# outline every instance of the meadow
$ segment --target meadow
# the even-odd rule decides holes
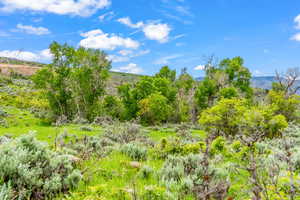
[[[295,68],[287,72],[291,80],[278,78],[270,90],[254,88],[250,84],[251,74],[247,68],[243,66],[243,59],[239,57],[224,60],[213,66],[211,59],[206,66],[206,75],[201,81],[197,81],[184,70],[178,75],[166,65],[154,76],[137,76],[118,73],[109,73],[110,63],[107,59],[104,52],[82,48],[76,49],[70,46],[53,43],[50,47],[55,58],[50,65],[43,65],[37,73],[27,78],[14,72],[8,76],[0,75],[0,199],[7,200],[18,199],[22,200],[33,199],[98,200],[112,199],[121,200],[197,200],[231,200],[260,199],[273,200],[300,199],[300,141],[299,112],[300,99],[293,84],[300,74]],[[112,76],[115,80],[109,81]]]

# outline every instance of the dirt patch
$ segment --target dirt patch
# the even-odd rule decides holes
[[[24,76],[30,76],[37,72],[42,67],[36,67],[24,65],[8,64],[1,64],[0,62],[0,72],[5,75],[8,75],[12,73],[12,72],[20,74]]]

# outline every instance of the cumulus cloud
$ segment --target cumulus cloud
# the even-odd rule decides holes
[[[295,17],[294,21],[296,24],[295,28],[298,29],[300,29],[300,14],[296,17]]]
[[[15,31],[23,32],[28,34],[37,35],[46,35],[51,33],[47,28],[43,27],[34,27],[29,25],[17,24],[17,29]]]
[[[46,12],[62,15],[76,15],[80,16],[85,17],[89,16],[95,13],[97,10],[105,8],[111,4],[111,0],[0,0],[0,5],[2,5],[1,10],[5,12],[13,12],[19,10],[31,11]]]
[[[16,59],[28,61],[49,61],[52,57],[52,56],[49,49],[45,49],[45,50],[40,51],[36,53],[34,52],[27,51],[13,50],[6,50],[0,51],[0,57],[14,58]]]
[[[111,70],[113,71],[122,72],[129,73],[138,74],[144,71],[143,70],[143,69],[138,66],[137,64],[133,63],[128,63],[130,64],[114,69]]]
[[[194,70],[204,70],[205,69],[205,65],[199,65],[195,67],[194,66]]]
[[[108,34],[99,29],[95,29],[97,30],[92,30],[88,32],[80,34],[84,39],[80,41],[79,45],[87,48],[91,48],[109,50],[113,50],[117,48],[117,47],[121,47],[135,49],[139,47],[140,46],[139,42],[135,41],[130,38],[125,38],[112,34]]]
[[[300,33],[298,33],[294,35],[291,37],[291,40],[300,41]]]
[[[161,43],[164,43],[168,41],[169,39],[169,34],[171,30],[170,26],[168,24],[153,22],[145,23],[141,21],[137,22],[138,23],[133,23],[129,17],[125,17],[117,20],[119,22],[131,28],[141,29],[143,32],[145,36],[145,37],[151,40],[155,40]]]
[[[39,52],[39,57],[43,60],[51,60],[53,56],[52,55],[50,51],[50,49],[46,49]]]
[[[299,15],[295,17],[294,21],[296,24],[295,28],[300,30],[300,13]],[[300,33],[297,33],[290,38],[292,40],[299,41],[300,43]]]
[[[169,34],[171,30],[171,29],[168,24],[162,24],[158,23],[160,24],[147,24],[143,29],[143,31],[146,37],[151,40],[156,40],[160,42],[160,43],[164,43],[168,41],[169,39]]]
[[[161,65],[165,65],[169,63],[171,59],[172,60],[183,56],[180,54],[176,54],[174,55],[173,55],[162,57],[158,59],[154,62],[154,64]]]

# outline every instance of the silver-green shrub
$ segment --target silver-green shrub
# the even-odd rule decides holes
[[[70,189],[76,187],[81,178],[80,171],[75,169],[69,155],[57,153],[51,150],[43,143],[36,140],[32,134],[30,134],[2,144],[0,144],[0,184],[2,189],[9,183],[15,197],[14,198],[22,200],[29,199],[39,199],[52,198],[59,193],[68,191]]]
[[[121,151],[123,153],[131,158],[131,159],[139,161],[146,160],[147,156],[147,149],[144,147],[140,145],[134,143],[130,143],[122,146]]]

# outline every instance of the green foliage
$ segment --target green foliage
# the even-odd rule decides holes
[[[166,191],[165,188],[153,185],[146,187],[144,192],[142,193],[141,198],[143,200],[166,200],[168,199],[166,195]]]
[[[195,81],[192,76],[188,74],[185,70],[185,68],[183,71],[176,81],[176,85],[179,90],[182,89],[184,93],[187,93],[194,87]]]
[[[125,111],[122,102],[116,96],[108,95],[104,97],[103,103],[104,111],[106,115],[110,116],[114,119],[124,119],[124,113]]]
[[[283,91],[271,90],[268,94],[268,100],[274,110],[275,113],[278,114],[282,114],[287,120],[288,121],[294,121],[299,119],[298,110],[300,103],[300,99],[298,95],[296,95],[286,96],[284,92]]]
[[[260,132],[262,136],[270,137],[274,137],[279,136],[282,130],[287,127],[287,123],[285,117],[282,115],[278,115],[274,112],[270,106],[259,106],[257,107],[253,106],[249,106],[246,100],[242,99],[233,98],[231,99],[222,99],[214,106],[202,112],[200,117],[199,122],[205,129],[208,132],[213,132],[218,135],[233,136],[240,133],[249,136],[253,133]]]
[[[229,81],[234,87],[238,88],[248,96],[252,95],[252,90],[250,86],[250,84],[251,74],[247,68],[243,66],[244,62],[244,60],[240,57],[235,57],[231,59],[225,59],[220,62],[220,69],[224,70],[225,72],[228,76]]]
[[[157,77],[165,78],[171,81],[172,82],[174,82],[176,78],[176,72],[175,70],[171,70],[168,66],[163,66],[157,74],[154,75]]]
[[[222,99],[214,106],[202,112],[200,117],[199,122],[205,129],[208,132],[214,131],[218,132],[218,135],[222,134],[229,135],[233,135],[237,134],[238,130],[238,127],[240,123],[241,117],[246,110],[247,110],[246,105],[246,101],[240,99],[235,98],[231,99]]]
[[[226,140],[221,136],[219,136],[214,140],[213,141],[211,145],[211,153],[213,154],[220,153],[224,153],[226,150],[225,144]]]
[[[144,165],[139,171],[139,177],[143,178],[144,179],[149,179],[150,177],[154,172],[154,171],[150,166]]]
[[[142,99],[139,103],[139,109],[138,116],[140,116],[142,123],[149,124],[157,124],[162,122],[166,122],[171,112],[171,108],[168,102],[167,98],[158,93],[154,93],[147,97],[148,98]]]
[[[30,199],[52,198],[60,192],[65,192],[72,188],[76,187],[81,178],[80,172],[74,168],[73,164],[68,155],[59,154],[50,150],[42,143],[37,141],[32,135],[28,136],[24,136],[10,142],[2,144],[0,150],[0,171],[1,183],[10,184],[11,189],[18,199]]]
[[[124,105],[126,112],[126,119],[131,119],[136,117],[142,113],[138,114],[139,111],[141,111],[140,103],[141,101],[145,100],[145,103],[151,98],[153,100],[158,98],[158,95],[161,95],[163,101],[172,102],[175,100],[176,93],[176,89],[172,85],[170,80],[163,77],[158,76],[154,77],[144,77],[139,80],[134,86],[127,84],[121,85],[118,89],[119,94]]]
[[[13,192],[11,188],[10,183],[6,184],[0,185],[0,199],[3,200],[9,200],[13,199]]]
[[[35,84],[38,88],[44,89],[52,111],[57,116],[63,115],[71,119],[76,115],[78,115],[89,120],[93,117],[91,114],[100,97],[104,95],[105,82],[108,76],[108,71],[110,68],[110,63],[106,58],[106,54],[98,50],[86,49],[82,47],[75,49],[73,47],[66,45],[61,45],[55,42],[50,45],[50,50],[53,55],[53,60],[51,64],[44,68],[34,75],[33,80]]]
[[[227,87],[229,88],[224,88],[220,90],[220,94],[219,94],[221,98],[226,98],[230,99],[231,98],[238,97],[238,92],[236,88],[232,87]]]
[[[169,191],[177,196],[177,198],[182,199],[184,195],[189,194],[193,194],[194,197],[201,197],[203,190],[199,187],[206,182],[206,179],[212,179],[211,185],[208,185],[209,188],[215,188],[217,184],[226,178],[226,173],[222,170],[218,169],[215,165],[211,165],[208,169],[209,172],[206,172],[204,168],[201,164],[203,163],[203,159],[205,159],[202,154],[197,154],[195,155],[191,154],[186,156],[169,156],[166,161],[165,161],[160,173],[161,173],[160,177],[163,184],[167,187]],[[210,174],[210,177],[206,177],[206,173]],[[212,191],[212,196],[214,193]]]
[[[130,144],[124,144],[121,149],[121,152],[130,157],[131,159],[139,161],[146,160],[147,158],[147,149],[139,145],[132,143],[128,143]]]
[[[205,148],[203,144],[201,142],[187,143],[183,143],[181,138],[173,138],[168,140],[164,138],[163,137],[160,141],[160,143],[153,149],[155,157],[164,159],[168,157],[170,155],[180,155],[197,154],[201,152]]]
[[[206,76],[203,81],[202,80],[197,88],[195,96],[198,107],[202,110],[214,105],[218,97],[229,98],[237,97],[242,96],[251,99],[253,91],[250,85],[251,74],[247,68],[243,66],[244,60],[240,57],[235,57],[231,59],[225,59],[220,62],[217,67],[210,64],[206,67]]]
[[[200,109],[205,109],[210,106],[212,106],[216,97],[217,89],[218,91],[217,86],[215,81],[210,79],[206,77],[203,81],[202,80],[197,88],[195,96],[196,100],[197,103]]]

